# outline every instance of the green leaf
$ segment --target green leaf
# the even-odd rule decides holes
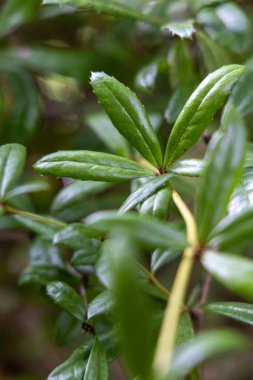
[[[163,380],[172,380],[187,375],[191,370],[207,360],[216,357],[229,353],[243,351],[247,346],[247,339],[241,334],[232,330],[212,330],[214,331],[203,332],[189,342],[183,345],[176,350],[172,365],[171,372]]]
[[[88,321],[96,318],[102,315],[107,315],[111,312],[114,307],[114,300],[111,291],[106,290],[102,292],[97,296],[89,303],[87,313],[87,317]]]
[[[95,343],[91,351],[87,364],[83,380],[109,380],[109,375],[107,362],[105,352],[99,341],[99,340],[96,339]]]
[[[206,67],[209,73],[210,72],[216,70],[222,66],[227,65],[230,63],[230,58],[228,52],[216,42],[212,39],[208,37],[209,36],[199,30],[196,34],[199,47]]]
[[[250,259],[226,253],[219,253],[208,251],[203,256],[201,262],[205,269],[214,276],[215,279],[217,280],[233,292],[245,298],[250,301],[253,301],[253,284],[252,280],[253,272],[253,261]]]
[[[174,173],[175,174],[193,177],[200,176],[203,174],[204,168],[204,164],[203,160],[197,159],[187,159],[185,160],[177,161],[169,167],[169,171]]]
[[[185,82],[189,83],[189,79],[194,82],[196,78],[195,72],[191,55],[190,48],[189,50],[188,45],[185,40],[176,39],[172,45],[169,51],[168,57],[169,69],[170,82],[173,88],[173,89],[184,86]]]
[[[203,179],[199,191],[197,202],[197,222],[199,230],[199,239],[203,242],[211,231],[220,220],[225,215],[230,198],[242,171],[243,160],[245,155],[245,133],[243,121],[235,109],[231,106],[227,108],[223,121],[223,128],[215,143],[211,145],[206,161],[206,168],[203,174]]]
[[[97,221],[90,224],[92,228],[96,229],[106,235],[112,228],[118,227],[122,227],[125,231],[127,233],[138,241],[142,246],[149,248],[162,248],[169,249],[167,248],[183,249],[187,244],[184,234],[178,230],[178,227],[172,223],[164,222],[154,217],[148,216],[139,216],[135,214],[128,213],[121,216],[113,216],[105,217]]]
[[[172,94],[169,99],[164,115],[167,122],[171,124],[175,122],[179,115],[185,103],[194,90],[196,88],[197,84],[196,80],[189,79],[191,80],[186,79],[183,83],[178,86]]]
[[[203,132],[211,122],[213,117],[216,112],[222,105],[225,99],[231,90],[232,87],[244,71],[244,67],[237,65],[227,65],[208,75],[193,93],[186,103],[177,120],[172,130],[166,149],[164,165],[166,167],[171,164],[188,150],[200,137]]]
[[[115,298],[115,309],[117,313],[117,318],[119,325],[119,335],[124,355],[130,370],[134,376],[138,375],[142,378],[147,378],[150,371],[153,347],[152,317],[154,314],[154,310],[145,295],[140,283],[136,277],[136,269],[133,258],[134,247],[130,244],[131,240],[127,234],[122,235],[121,233],[115,231],[111,243],[111,259],[113,291]]]
[[[4,36],[11,32],[18,27],[33,20],[33,19],[39,8],[41,0],[27,0],[23,1],[17,0],[6,0],[1,10],[0,17],[0,37]]]
[[[230,98],[231,102],[235,105],[242,115],[245,116],[253,112],[253,94],[251,90],[252,89],[253,73],[253,57],[251,57],[245,64],[247,70],[242,76],[239,80],[234,87]]]
[[[83,377],[88,356],[90,352],[91,345],[86,343],[76,349],[67,360],[58,366],[52,371],[47,380],[81,380]]]
[[[39,235],[44,239],[50,241],[52,240],[56,232],[59,228],[59,226],[58,226],[53,223],[55,219],[51,219],[52,224],[48,224],[42,221],[32,219],[28,217],[21,215],[14,215],[15,219],[23,226]],[[51,220],[48,218],[47,217],[47,221]],[[36,217],[35,213],[33,215]]]
[[[52,212],[58,217],[71,222],[76,221],[87,215],[87,203],[90,202],[91,197],[101,193],[110,187],[110,184],[108,183],[96,181],[74,181],[66,186],[59,192],[54,199],[51,208]],[[96,199],[97,202],[97,196]]]
[[[172,34],[172,36],[178,36],[183,39],[183,38],[187,38],[192,39],[193,34],[197,31],[196,30],[194,26],[194,20],[183,20],[185,21],[175,22],[171,22],[164,24],[161,28],[162,31],[164,32],[168,32]]]
[[[211,234],[209,244],[214,247],[218,247],[222,250],[230,250],[234,247],[243,243],[248,243],[252,241],[253,227],[252,223],[253,215],[253,207],[245,209],[238,213],[234,215],[229,215],[222,220],[214,229]]]
[[[16,144],[7,144],[0,147],[0,199],[4,199],[10,189],[20,177],[23,171],[25,163],[26,155],[26,149],[22,145]]]
[[[229,213],[230,215],[234,215],[239,213],[247,208],[252,207],[253,205],[253,193],[252,195],[253,187],[253,172],[252,168],[246,168],[243,174],[232,195],[229,205]]]
[[[134,161],[121,157],[106,153],[102,153],[89,151],[60,151],[46,156],[39,160],[34,166],[34,168],[43,174],[48,175],[52,175],[66,177],[70,177],[75,179],[99,181],[122,182],[131,179],[155,175],[152,170],[148,169]]]
[[[112,16],[128,18],[156,24],[160,21],[151,16],[147,15],[135,8],[123,3],[123,2],[115,0],[107,0],[105,3],[104,0],[44,0],[42,4],[47,4],[70,5],[76,8],[91,11],[95,11],[95,12],[107,14]]]
[[[253,305],[251,304],[236,302],[213,302],[215,303],[211,303],[204,305],[203,309],[209,311],[225,316],[249,325],[253,326]]]
[[[49,184],[47,182],[37,180],[39,181],[35,181],[28,183],[22,184],[7,192],[6,200],[16,196],[18,195],[30,193],[45,191],[48,191],[50,188]]]
[[[21,67],[41,73],[49,74],[53,73],[77,79],[83,82],[88,82],[89,76],[92,69],[95,69],[100,67],[97,56],[92,52],[54,46],[41,46],[32,45],[28,46],[10,47],[0,49],[0,66],[4,71],[6,67],[14,69]]]
[[[139,204],[146,200],[149,197],[165,186],[169,181],[169,180],[172,176],[171,172],[166,174],[162,175],[161,175],[154,178],[150,180],[142,186],[136,191],[130,195],[122,205],[118,211],[119,214],[121,215],[130,210],[134,208]]]
[[[88,244],[86,243],[84,248],[77,250],[73,255],[71,259],[71,265],[77,268],[80,267],[88,265],[94,265],[97,259],[98,255],[98,253],[99,245],[95,244]]]
[[[15,71],[10,71],[4,76],[11,91],[11,106],[9,111],[4,118],[4,125],[5,127],[3,135],[3,140],[7,142],[14,142],[22,144],[26,144],[30,142],[37,132],[41,122],[41,116],[42,110],[40,97],[34,81],[31,76],[24,70],[19,69]]]
[[[56,344],[59,346],[63,346],[67,344],[78,337],[80,334],[80,321],[68,313],[63,311],[57,320],[54,333],[55,337]]]
[[[33,243],[29,252],[30,265],[32,266],[41,265],[50,265],[62,268],[65,268],[65,264],[62,256],[60,251],[58,247],[52,245],[51,242],[37,238]]]
[[[130,158],[130,152],[128,144],[124,137],[114,127],[110,120],[106,114],[102,112],[98,112],[96,113],[92,113],[85,117],[85,120],[87,124],[104,143],[112,152],[120,156]]]
[[[91,79],[91,84],[95,93],[114,125],[118,130],[143,156],[147,160],[158,167],[161,166],[162,160],[162,152],[158,140],[144,107],[134,93],[128,88],[114,78],[103,73],[93,73]]]
[[[56,233],[53,240],[54,244],[62,244],[70,247],[74,249],[84,248],[87,246],[91,246],[92,244],[90,241],[91,238],[101,238],[101,233],[100,233],[86,225],[77,223],[73,223],[73,224],[67,226]]]
[[[46,285],[53,281],[61,281],[73,283],[79,283],[80,279],[71,274],[65,269],[58,267],[54,265],[36,265],[34,266],[30,266],[25,269],[22,273],[20,277],[20,281],[19,281],[21,285]]]
[[[250,22],[245,13],[240,6],[230,1],[215,7],[206,7],[199,12],[197,16],[197,20],[204,28],[211,38],[217,41],[222,45],[237,53],[243,53],[249,46],[251,38],[251,31]]]
[[[176,342],[176,347],[181,346],[181,345],[186,343],[192,339],[193,337],[194,339],[194,330],[193,323],[189,314],[190,313],[183,313],[181,316],[178,328]]]
[[[161,59],[156,59],[143,67],[137,74],[135,78],[135,87],[140,91],[144,93],[151,93],[154,89],[156,80],[158,76],[159,71],[159,67],[162,61]]]
[[[46,288],[47,295],[55,304],[59,306],[72,315],[76,318],[83,322],[86,317],[86,310],[84,306],[83,301],[79,294],[70,286],[63,282],[56,281],[48,284]]]
[[[157,271],[163,266],[170,262],[179,256],[181,252],[178,250],[168,250],[156,249],[153,253],[151,257],[151,269],[152,273],[156,272]]]

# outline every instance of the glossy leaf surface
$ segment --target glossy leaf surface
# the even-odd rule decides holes
[[[178,117],[170,135],[166,150],[164,162],[164,166],[171,164],[178,158],[184,154],[200,137],[204,130],[208,127],[217,111],[221,106],[235,83],[244,71],[244,67],[237,65],[229,65],[223,67],[208,75],[196,89],[186,103],[183,109]]]
[[[187,38],[192,39],[192,37],[196,30],[194,26],[194,21],[192,20],[184,20],[186,21],[174,22],[170,22],[162,26],[161,30],[165,32],[169,32],[173,35],[171,36],[178,36],[181,38]]]
[[[118,130],[142,155],[146,159],[154,165],[161,166],[162,162],[162,155],[160,146],[158,140],[145,109],[136,96],[131,90],[114,78],[103,73],[93,73],[91,79],[91,85],[100,102],[114,125]]]
[[[52,175],[66,177],[70,177],[75,179],[99,181],[120,182],[142,177],[151,176],[154,174],[151,169],[147,169],[143,166],[131,160],[106,153],[102,153],[89,151],[61,151],[46,156],[39,160],[34,166],[34,168],[43,174],[48,175]]]
[[[83,301],[79,294],[71,287],[67,284],[63,282],[53,282],[48,285],[46,289],[47,295],[53,302],[78,319],[84,321],[86,314],[86,310],[84,306]]]
[[[251,259],[225,253],[216,253],[211,251],[207,251],[203,256],[201,261],[205,269],[213,275],[216,280],[217,280],[233,292],[250,301],[253,301],[253,284],[252,280],[253,272],[253,262]]]
[[[93,346],[89,357],[87,363],[83,380],[108,380],[109,378],[108,368],[107,363],[105,352],[103,348],[98,340],[96,340],[94,345]]]
[[[253,305],[251,304],[236,302],[213,302],[215,303],[210,303],[204,306],[204,310],[211,311],[218,314],[231,318],[246,324],[253,326]]]
[[[23,172],[26,156],[26,149],[22,145],[16,144],[7,144],[0,147],[0,199],[4,199],[7,193],[19,178]]]

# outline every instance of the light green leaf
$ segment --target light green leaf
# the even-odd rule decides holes
[[[143,156],[143,157],[156,166],[160,167],[162,162],[162,155],[161,148],[154,130],[151,124],[147,114],[142,104],[133,92],[127,87],[114,78],[102,73],[93,73],[91,79],[91,84],[96,95],[114,125],[118,130]]]
[[[91,11],[95,11],[101,13],[107,14],[113,16],[120,17],[129,18],[155,24],[159,23],[159,20],[151,16],[147,15],[135,8],[116,0],[107,0],[106,2],[103,0],[44,0],[42,4],[51,4],[66,5],[70,5],[76,8]]]
[[[168,250],[156,249],[153,253],[151,257],[151,269],[152,273],[156,272],[157,271],[163,266],[170,262],[179,256],[181,252],[178,250]]]
[[[178,36],[183,39],[183,38],[187,38],[192,39],[193,34],[197,31],[196,30],[194,26],[194,20],[187,20],[183,21],[175,22],[171,22],[164,24],[161,28],[161,30],[164,32],[168,32],[172,34],[172,36]]]
[[[148,248],[162,248],[169,249],[167,248],[183,249],[187,244],[184,234],[172,223],[164,222],[154,217],[148,216],[139,216],[133,213],[129,213],[121,216],[113,216],[105,217],[97,221],[90,224],[91,227],[103,233],[107,234],[112,228],[121,227],[131,236],[135,238],[142,245]]]
[[[153,194],[162,188],[168,183],[170,178],[173,176],[171,173],[166,173],[168,174],[161,175],[154,178],[150,180],[139,188],[139,189],[130,195],[122,205],[118,211],[119,214],[121,215],[130,210],[136,207],[136,206],[144,201]]]
[[[200,137],[204,130],[208,127],[217,111],[222,105],[225,99],[231,90],[232,87],[245,70],[243,66],[237,65],[229,65],[223,67],[208,75],[204,80],[197,88],[186,103],[177,120],[172,130],[166,149],[164,164],[165,167],[171,164],[186,152]]]
[[[228,210],[230,215],[234,215],[237,214],[246,209],[253,206],[253,172],[252,168],[249,167],[244,170],[243,174],[232,195],[229,205],[229,210]]]
[[[109,375],[108,368],[105,351],[99,341],[99,340],[96,339],[95,344],[94,344],[92,349],[87,363],[83,380],[109,380]]]
[[[189,314],[190,313],[183,313],[181,316],[178,328],[176,342],[176,347],[178,347],[186,343],[192,339],[193,337],[194,339],[194,330],[193,323]]]
[[[215,70],[216,70],[222,66],[227,65],[231,62],[228,52],[216,42],[207,35],[204,33],[200,31],[199,30],[196,34],[199,47],[202,54],[205,65],[209,73]]]
[[[70,177],[75,179],[99,181],[122,182],[131,179],[155,175],[152,170],[148,169],[134,161],[121,157],[106,153],[102,153],[89,151],[60,151],[46,156],[39,160],[34,166],[34,168],[43,174],[48,175],[52,175],[66,177]]]
[[[0,199],[4,199],[7,194],[8,190],[12,187],[22,174],[24,168],[26,156],[26,149],[22,145],[16,144],[7,144],[0,147]]]
[[[214,229],[211,234],[209,244],[214,247],[218,247],[222,250],[228,251],[232,249],[236,246],[244,243],[248,243],[252,241],[253,229],[253,222],[252,224],[253,217],[253,208],[252,207],[242,210],[241,212],[234,215],[229,215],[222,220]]]
[[[113,125],[108,117],[105,113],[101,112],[97,112],[89,115],[84,118],[87,124],[104,143],[112,152],[120,156],[130,158],[130,152],[128,144],[124,137],[123,137]]]
[[[250,301],[253,301],[253,284],[252,280],[253,274],[253,261],[250,259],[226,253],[219,253],[208,251],[203,256],[201,260],[202,264],[207,271],[213,275],[216,280],[217,280],[233,292],[237,294]]]
[[[215,6],[217,7],[207,7],[202,9],[197,15],[197,20],[204,28],[211,38],[217,41],[222,45],[237,53],[242,53],[249,47],[251,36],[251,31],[250,22],[246,14],[240,6],[231,1]]]
[[[151,93],[154,89],[156,80],[158,75],[159,69],[160,64],[162,60],[160,59],[156,59],[143,67],[137,74],[135,78],[135,86],[138,90],[143,92],[144,93]]]
[[[46,290],[47,295],[52,302],[59,306],[72,315],[76,318],[83,322],[86,317],[86,310],[84,306],[83,301],[79,294],[71,287],[67,284],[59,281],[55,281],[48,284]]]
[[[48,191],[50,188],[49,184],[47,182],[38,180],[29,183],[25,183],[15,187],[15,188],[7,192],[6,200],[19,195],[24,194],[38,192],[44,191]]]
[[[200,176],[203,174],[204,168],[204,164],[203,160],[197,159],[187,159],[185,160],[177,161],[169,167],[169,171],[174,173],[175,174],[193,177]]]
[[[211,146],[206,159],[206,168],[203,174],[203,179],[199,191],[197,202],[197,221],[200,241],[204,242],[208,235],[225,214],[228,206],[229,200],[241,174],[245,152],[245,131],[243,122],[236,109],[230,106],[223,118],[223,128],[215,142]]]
[[[129,368],[134,376],[138,375],[142,378],[147,378],[150,371],[153,347],[152,316],[154,316],[154,310],[145,294],[140,282],[136,279],[136,269],[133,257],[134,249],[131,238],[124,232],[122,235],[121,230],[116,229],[110,242],[111,248],[111,268],[113,289],[113,293],[115,297],[115,311],[117,314],[117,318],[119,325],[119,335],[124,355],[126,359]]]
[[[228,353],[239,352],[247,348],[247,339],[241,334],[232,330],[212,330],[214,331],[203,332],[189,342],[183,345],[176,350],[172,365],[171,372],[162,380],[173,380],[186,375],[194,368],[198,366],[205,361],[214,357],[217,357]]]
[[[253,305],[251,304],[236,302],[213,302],[215,303],[211,303],[204,305],[203,309],[209,311],[225,316],[249,325],[253,326]]]
[[[17,0],[6,0],[1,10],[0,17],[0,38],[11,32],[18,27],[33,20],[33,19],[39,8],[41,0],[27,0],[23,1]]]

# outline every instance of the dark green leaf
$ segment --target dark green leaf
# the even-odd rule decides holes
[[[109,380],[109,375],[107,362],[105,352],[99,341],[99,340],[96,339],[95,343],[91,351],[87,364],[83,380]]]
[[[214,115],[221,106],[229,93],[232,87],[244,71],[244,67],[237,65],[227,65],[208,75],[198,87],[187,101],[176,122],[171,133],[167,146],[165,155],[164,166],[166,167],[186,152],[198,139],[211,122]]]
[[[4,199],[8,191],[12,187],[22,174],[25,162],[26,156],[26,148],[18,144],[7,144],[0,147],[0,199]]]
[[[76,277],[75,277],[64,269],[53,265],[38,265],[34,266],[30,266],[25,269],[22,273],[20,277],[20,285],[46,285],[53,281],[63,281],[73,283],[78,283],[80,280]]]
[[[156,250],[155,250],[151,257],[151,270],[153,273],[157,271],[164,265],[165,265],[176,258],[180,255],[180,251],[172,250],[164,250],[158,249]]]
[[[29,254],[30,261],[30,265],[34,266],[39,265],[50,265],[58,267],[65,268],[65,264],[62,257],[61,253],[58,247],[52,245],[51,242],[37,238],[32,245]]]
[[[3,140],[7,142],[14,142],[22,144],[26,144],[30,142],[38,130],[41,120],[41,101],[35,84],[31,76],[24,70],[19,70],[7,72],[6,79],[11,91],[11,103],[10,112],[7,113],[4,119],[4,125],[5,127],[3,136]]]
[[[220,249],[224,251],[233,249],[233,247],[242,243],[252,242],[253,228],[253,222],[252,224],[253,216],[253,207],[247,208],[238,213],[234,215],[230,215],[225,218],[215,227],[210,236],[209,244],[215,247],[219,247]]]
[[[215,279],[216,279],[226,287],[235,293],[245,298],[250,301],[253,301],[253,284],[252,280],[253,272],[253,262],[251,259],[245,258],[238,256],[225,253],[219,253],[208,251],[203,256],[201,261],[205,269],[213,275]]]
[[[121,227],[144,246],[148,248],[165,248],[183,249],[187,244],[184,234],[178,230],[178,227],[172,223],[163,222],[154,217],[148,216],[138,216],[138,215],[129,213],[121,216],[113,216],[105,217],[91,224],[91,227],[106,234],[113,228],[117,227]]]
[[[228,52],[216,42],[212,39],[208,37],[209,36],[199,30],[196,35],[197,37],[198,44],[203,57],[204,62],[209,73],[215,70],[216,70],[222,66],[227,65],[230,63],[230,58]]]
[[[217,41],[222,45],[228,47],[232,51],[240,53],[246,50],[249,46],[251,35],[251,30],[250,23],[246,15],[240,6],[231,1],[214,7],[207,7],[203,9],[198,13],[197,18],[198,22],[202,25],[211,38]]]
[[[211,311],[216,313],[236,320],[249,325],[253,326],[253,305],[251,304],[236,302],[213,302],[215,303],[210,303],[203,306],[204,310]]]
[[[61,364],[52,371],[47,380],[82,380],[84,373],[87,360],[89,353],[90,353],[91,345],[86,343],[87,344],[83,344],[78,348],[77,348],[65,362]]]
[[[70,5],[76,8],[91,11],[95,11],[101,13],[107,14],[112,16],[128,18],[134,19],[150,23],[155,24],[159,23],[159,20],[151,16],[147,15],[135,8],[123,3],[123,2],[115,0],[107,0],[105,3],[104,0],[44,0],[42,4],[49,4]]]
[[[136,191],[127,198],[127,199],[120,208],[118,212],[120,215],[134,208],[139,204],[146,200],[146,199],[166,185],[169,181],[169,180],[172,176],[171,172],[166,174],[162,175],[161,175],[154,178],[150,180],[142,186]]]
[[[80,321],[68,313],[63,311],[60,315],[56,323],[54,334],[55,334],[55,338],[57,345],[62,346],[67,344],[78,337],[80,335],[81,325]]]
[[[90,227],[83,224],[74,223],[74,224],[69,225],[59,231],[59,233],[58,231],[54,237],[53,242],[56,244],[62,244],[70,247],[74,249],[78,249],[92,246],[93,245],[90,241],[91,238],[100,238],[102,234],[98,232],[94,229],[90,228]]]
[[[48,183],[44,181],[32,181],[34,182],[26,183],[22,184],[9,191],[8,192],[6,199],[10,200],[9,199],[18,195],[23,194],[36,192],[47,191],[51,188],[50,187]]]
[[[204,170],[204,163],[202,160],[198,159],[187,159],[185,160],[177,161],[169,167],[170,172],[172,172],[176,174],[193,177],[202,175],[202,174]]]
[[[59,306],[79,320],[84,321],[86,317],[86,310],[84,306],[83,301],[79,294],[70,286],[63,282],[56,281],[48,284],[46,289],[47,295],[55,304]]]
[[[243,350],[247,347],[247,341],[245,337],[239,333],[232,330],[214,330],[212,331],[204,332],[200,334],[190,342],[178,348],[174,357],[170,374],[163,379],[166,380],[173,380],[188,374],[192,369],[198,366],[206,360],[232,352],[239,352]]]
[[[170,81],[173,89],[183,86],[186,82],[189,82],[190,77],[193,81],[196,79],[192,60],[190,51],[186,42],[182,40],[176,39],[170,48],[168,57],[169,69]]]
[[[51,208],[52,212],[60,218],[69,221],[74,221],[78,220],[87,215],[86,212],[87,202],[93,196],[95,196],[110,187],[110,184],[108,183],[96,181],[74,181],[62,189],[56,196],[53,201]]]
[[[85,248],[80,249],[76,251],[73,255],[71,259],[71,265],[77,268],[82,266],[91,265],[95,264],[95,263],[97,259],[99,246],[98,244],[92,244],[94,243],[93,241],[89,243],[91,244],[85,244]]]
[[[54,219],[51,219],[52,223],[53,224],[48,224],[42,221],[32,219],[28,217],[21,215],[15,215],[15,219],[23,226],[39,235],[44,239],[50,241],[52,240],[57,230],[59,230],[59,226],[55,225],[54,223]],[[48,217],[47,220],[51,220]]]
[[[231,215],[235,215],[242,212],[245,209],[253,206],[253,193],[252,195],[253,187],[253,172],[252,168],[246,168],[243,174],[232,195],[229,205],[229,214]]]
[[[101,112],[97,112],[89,115],[84,119],[88,125],[104,143],[112,152],[120,156],[130,158],[130,152],[128,144],[124,137],[123,137],[113,125],[108,117],[105,113]]]
[[[162,155],[160,146],[156,135],[152,127],[146,111],[134,93],[127,87],[114,78],[102,73],[93,73],[91,79],[91,83],[95,93],[114,125],[118,130],[143,156],[146,159],[154,165],[161,166],[162,162]]]
[[[186,20],[182,21],[176,22],[171,22],[167,23],[161,27],[162,31],[171,33],[173,37],[174,35],[178,36],[183,39],[183,38],[187,38],[192,39],[192,37],[196,30],[194,26],[194,20]]]
[[[225,215],[230,198],[235,187],[240,177],[245,153],[245,132],[243,122],[236,110],[232,106],[227,108],[227,111],[223,119],[223,128],[219,136],[209,150],[206,160],[206,168],[203,174],[203,180],[200,186],[197,203],[197,221],[199,229],[199,236],[201,241],[204,241],[210,232],[221,219]]]
[[[156,80],[158,75],[161,59],[158,59],[146,65],[138,72],[135,78],[135,85],[138,90],[143,92],[146,93],[151,93],[154,89]]]
[[[102,153],[89,151],[60,151],[46,156],[39,160],[34,166],[34,168],[44,174],[67,177],[84,180],[118,182],[122,182],[131,179],[155,175],[152,170],[148,169],[134,161],[121,157],[106,153]]]
[[[11,32],[15,29],[21,25],[26,23],[32,21],[37,11],[42,0],[27,0],[23,1],[17,0],[6,0],[0,14],[0,38]]]

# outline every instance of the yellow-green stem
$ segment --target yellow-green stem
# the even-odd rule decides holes
[[[15,208],[7,204],[4,205],[5,209],[8,213],[25,216],[25,217],[38,221],[49,224],[52,224],[62,228],[66,226],[66,224],[62,222],[52,219],[42,216],[29,212],[18,209]]]
[[[176,339],[177,332],[179,321],[186,292],[190,277],[198,242],[196,223],[190,211],[179,195],[173,190],[172,196],[175,203],[185,221],[187,230],[187,238],[189,245],[184,252],[182,260],[179,266],[168,303],[165,312],[155,354],[154,363],[153,365],[155,373],[160,377],[161,377],[167,374],[171,366],[171,361]]]

